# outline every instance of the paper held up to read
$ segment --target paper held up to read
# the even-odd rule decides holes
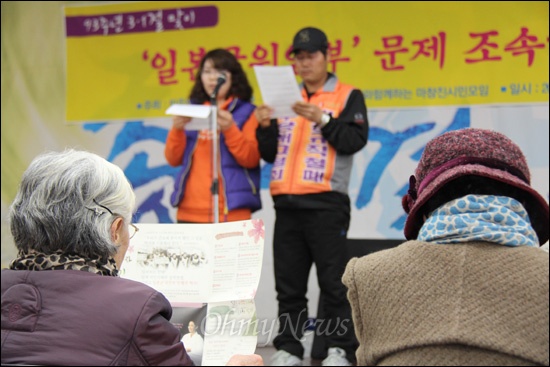
[[[262,270],[265,236],[265,225],[261,219],[250,220],[207,224],[153,223],[139,223],[139,234],[134,237],[126,254],[120,272],[120,277],[144,283],[159,291],[168,299],[174,310],[170,321],[175,325],[186,328],[190,320],[194,321],[204,335],[204,342],[202,352],[202,366],[225,366],[233,354],[251,354],[255,352],[258,342],[258,320],[256,315],[255,298]],[[189,319],[186,314],[196,314],[195,310],[204,308],[206,303],[206,315],[201,319]]]
[[[295,117],[296,113],[290,108],[295,102],[302,101],[301,93],[296,80],[292,66],[254,66],[254,69],[264,104],[268,105],[274,109],[273,118],[291,117]]]
[[[170,115],[183,116],[192,118],[191,120],[185,127],[186,130],[199,130],[210,129],[211,122],[209,118],[211,110],[210,106],[201,105],[183,104],[172,104],[165,112],[165,114]]]

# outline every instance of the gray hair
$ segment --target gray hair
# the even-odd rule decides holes
[[[112,241],[110,228],[116,218],[121,217],[126,224],[130,224],[135,205],[135,195],[129,182],[120,168],[97,155],[89,152],[69,149],[62,152],[49,152],[41,154],[33,160],[23,175],[18,192],[10,208],[9,217],[12,235],[19,252],[27,252],[33,250],[49,254],[61,250],[66,253],[75,253],[87,258],[92,258],[112,256],[117,252],[117,245]]]

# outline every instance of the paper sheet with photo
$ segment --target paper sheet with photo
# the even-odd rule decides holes
[[[260,278],[263,259],[265,229],[261,218],[243,221],[212,224],[138,224],[139,232],[132,238],[121,269],[121,276],[147,284],[164,294],[173,307],[196,307],[203,303],[208,304],[208,314],[205,324],[205,336],[202,360],[202,365],[225,365],[231,356],[236,353],[247,354],[254,353],[257,344],[256,319],[254,300]]]
[[[163,293],[173,305],[192,303],[227,301],[239,299],[253,299],[258,286],[261,273],[264,245],[264,225],[261,219],[212,224],[138,224],[139,231],[131,241],[121,271],[123,277],[143,282]]]
[[[292,66],[254,66],[255,75],[257,79],[264,104],[271,106],[274,109],[273,118],[295,117],[296,113],[290,108],[294,103],[302,100],[301,94]]]
[[[165,112],[165,114],[170,115],[191,117],[191,120],[185,127],[186,130],[198,130],[211,129],[211,121],[210,117],[211,107],[203,105],[181,104],[172,104]]]

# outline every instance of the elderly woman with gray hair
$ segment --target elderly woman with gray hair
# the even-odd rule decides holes
[[[12,233],[20,255],[1,274],[1,317],[2,339],[1,364],[54,365],[193,365],[180,340],[179,331],[169,322],[173,310],[164,295],[139,282],[119,278],[118,273],[131,239],[138,228],[130,223],[135,207],[135,195],[130,184],[119,167],[92,153],[74,150],[45,153],[34,159],[24,174],[17,194],[10,208],[9,218]],[[232,357],[228,365],[262,365],[261,357],[256,355]]]

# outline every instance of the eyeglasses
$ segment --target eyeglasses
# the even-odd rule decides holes
[[[93,211],[96,216],[100,216],[105,213],[106,212],[104,212],[97,208],[93,208],[84,207],[87,209],[91,211]],[[94,199],[93,198],[93,202],[98,206],[106,210],[112,215],[114,215],[114,213],[107,207],[100,204]]]
[[[139,230],[139,228],[132,223],[130,223],[128,227],[129,237],[129,239],[133,238],[135,235]],[[116,215],[107,207],[98,203],[94,198],[93,202],[98,206],[106,210],[112,215]],[[96,214],[94,215],[100,216],[106,212],[103,212],[97,208],[93,209],[87,207],[85,208],[92,211]]]
[[[129,233],[129,239],[132,239],[134,236],[139,230],[139,228],[135,225],[132,223],[130,223],[128,227]]]

